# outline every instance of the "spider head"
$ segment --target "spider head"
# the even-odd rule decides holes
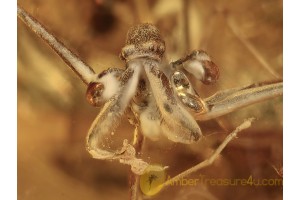
[[[150,58],[161,61],[165,51],[165,43],[163,39],[162,40],[159,30],[153,25],[148,23],[144,23],[131,27],[129,30],[127,34],[126,45],[122,50],[120,56],[121,59],[127,61],[137,58],[145,57]]]

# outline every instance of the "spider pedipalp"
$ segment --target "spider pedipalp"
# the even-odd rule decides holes
[[[205,51],[201,50],[196,50],[191,53],[183,58],[171,63],[171,66],[175,69],[183,69],[190,73],[192,75],[198,80],[199,80],[205,84],[209,85],[210,84],[214,84],[219,78],[219,67],[212,61],[210,57]]]
[[[120,88],[120,82],[119,80],[121,76],[124,71],[123,69],[115,68],[110,68],[106,70],[105,70],[99,74],[96,78],[96,79],[89,83],[87,89],[86,94],[86,98],[89,104],[93,105],[91,106],[99,107],[116,94]]]

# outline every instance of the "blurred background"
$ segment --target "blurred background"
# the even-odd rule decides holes
[[[166,41],[167,50],[166,57],[168,61],[174,61],[195,49],[204,49],[220,68],[220,79],[215,85],[207,86],[195,81],[193,83],[201,97],[207,97],[220,90],[265,81],[282,80],[282,0],[231,0],[230,2],[221,0],[97,0],[64,0],[19,0],[17,3],[43,24],[98,73],[109,67],[124,67],[124,63],[119,60],[118,56],[124,44],[128,27],[141,22],[153,22],[160,30]],[[119,163],[92,159],[85,148],[85,139],[87,131],[100,109],[90,106],[85,99],[86,87],[57,55],[40,39],[18,19],[18,176],[18,200],[51,199],[129,199],[128,181],[129,167]],[[207,158],[229,133],[248,117],[257,117],[253,126],[240,134],[238,138],[230,143],[213,165],[188,177],[197,179],[201,173],[207,178],[247,179],[252,175],[253,179],[282,179],[282,96],[271,100],[253,105],[217,119],[199,123],[205,138],[196,144],[192,145],[175,144],[164,139],[158,142],[146,140],[141,156],[148,162],[168,166],[167,174],[173,176]],[[214,186],[206,184],[198,184],[194,186],[178,187],[173,186],[165,189],[151,199],[241,199],[282,199],[282,186]],[[113,139],[118,140],[126,139],[132,140],[133,128],[124,117],[122,124],[115,133]]]

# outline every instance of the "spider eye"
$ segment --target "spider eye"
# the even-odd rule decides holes
[[[89,83],[86,94],[86,98],[89,104],[94,105],[92,106],[98,107],[102,105],[102,101],[101,99],[104,88],[104,85],[102,83],[96,82],[92,82],[90,83]]]

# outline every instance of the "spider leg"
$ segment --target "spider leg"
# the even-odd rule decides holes
[[[175,142],[179,142],[188,144],[199,140],[201,135],[201,131],[197,123],[189,112],[178,103],[170,82],[165,74],[158,68],[158,63],[152,60],[144,61],[144,67],[157,105],[161,114],[161,124],[162,132],[171,140]]]
[[[263,84],[252,84],[248,86],[235,88],[222,91],[218,92],[210,97],[203,99],[209,110],[205,113],[195,113],[195,119],[202,121],[209,120],[229,113],[244,107],[269,99],[279,96],[283,95],[283,85],[282,81],[277,83]]]
[[[33,31],[47,43],[68,65],[79,77],[85,84],[87,84],[94,80],[95,76],[96,76],[94,71],[91,67],[86,64],[70,50],[52,34],[41,24],[34,18],[24,10],[18,6],[17,9],[17,13],[19,18]]]
[[[127,68],[120,78],[120,87],[117,93],[105,103],[102,109],[92,124],[87,136],[86,144],[88,152],[92,155],[93,158],[107,160],[114,160],[118,159],[120,162],[131,165],[133,171],[138,174],[142,173],[142,172],[147,165],[145,162],[135,157],[135,150],[125,139],[122,150],[116,151],[109,151],[103,148],[99,145],[104,139],[107,135],[114,131],[117,126],[119,125],[121,118],[129,104],[136,91],[138,83],[141,70],[140,62],[132,61]]]

